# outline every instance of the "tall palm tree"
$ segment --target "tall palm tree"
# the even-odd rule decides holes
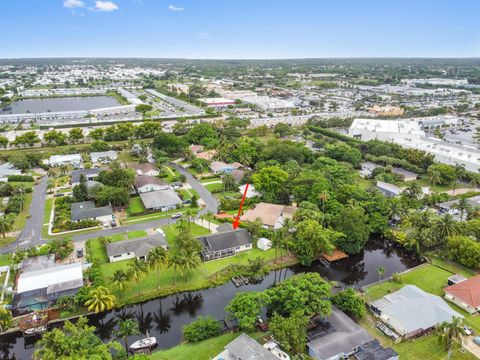
[[[157,284],[157,289],[161,288],[160,287],[160,276],[159,272],[161,266],[165,266],[168,262],[168,258],[167,253],[163,247],[159,246],[152,249],[150,251],[147,258],[149,267],[156,270]]]
[[[432,185],[434,189],[435,192],[436,190],[436,185],[440,183],[442,181],[442,177],[439,171],[431,171],[429,174],[429,181]]]
[[[460,219],[462,222],[463,218],[463,215],[473,208],[471,206],[465,198],[461,198],[458,203],[452,206],[460,211]]]
[[[128,280],[128,275],[121,269],[117,270],[116,270],[110,278],[110,282],[119,290],[119,297],[121,297],[122,293],[126,289],[127,285],[126,284]]]
[[[448,237],[458,234],[460,230],[458,222],[454,220],[453,216],[449,214],[445,214],[444,216],[441,216],[434,220],[432,229],[434,234],[436,234],[439,239],[444,243]]]
[[[210,232],[211,228],[210,230],[211,225],[211,221],[214,220],[215,216],[213,212],[209,210],[205,215],[206,215],[206,219],[208,222],[208,228]]]
[[[61,165],[60,166],[60,172],[63,176],[64,175],[66,174],[68,170],[68,166],[63,164]]]
[[[465,167],[463,164],[456,163],[454,167],[455,171],[455,179],[453,183],[453,193],[454,195],[457,188],[457,184],[462,180],[465,175],[466,172]]]
[[[6,237],[6,233],[8,233],[13,230],[14,220],[14,215],[12,214],[7,214],[9,215],[4,215],[0,216],[0,232],[4,238]]]
[[[324,214],[322,222],[322,224],[325,228],[325,207],[326,203],[329,198],[329,194],[325,191],[324,191],[320,193],[319,198],[322,203],[322,213]]]
[[[176,285],[176,277],[179,270],[183,268],[186,260],[183,252],[181,251],[174,251],[172,256],[170,257],[169,264],[173,267],[174,273],[174,285]]]
[[[51,168],[49,168],[47,172],[47,176],[50,178],[55,178],[56,176],[56,172]]]
[[[84,305],[88,308],[89,311],[102,312],[107,310],[111,310],[114,306],[115,302],[115,296],[111,293],[109,289],[104,286],[99,286],[89,292],[89,300],[86,301]]]
[[[453,349],[455,345],[462,345],[463,341],[463,322],[462,318],[454,317],[450,323],[446,322],[441,323],[436,331],[438,336],[439,343],[445,346],[448,352],[448,359],[450,359],[452,354]]]
[[[409,199],[416,200],[421,196],[422,192],[422,190],[420,186],[417,182],[410,182],[412,183],[408,185],[403,192],[404,195]]]
[[[188,225],[189,229],[191,227],[191,223],[194,222],[196,217],[198,213],[198,209],[190,207],[186,210],[185,214],[188,220]]]
[[[139,258],[135,258],[135,260],[129,264],[128,277],[132,280],[136,282],[139,282],[142,278],[148,274],[148,268],[147,264],[143,261],[138,259]]]
[[[134,321],[130,319],[126,319],[119,322],[119,325],[117,330],[114,334],[119,338],[123,339],[125,343],[125,347],[127,356],[128,358],[128,338],[129,336],[138,335],[139,333],[138,324]]]
[[[186,277],[185,282],[186,280],[187,282],[190,271],[194,270],[199,267],[201,263],[201,259],[197,252],[190,252],[186,251],[183,255],[182,271],[185,276],[186,274]]]
[[[406,214],[406,209],[403,203],[400,198],[392,198],[390,202],[390,204],[388,214],[390,220],[400,219],[404,217]]]
[[[376,269],[378,276],[379,274],[379,282],[380,282],[385,274],[386,269],[384,268],[386,267],[380,266]]]

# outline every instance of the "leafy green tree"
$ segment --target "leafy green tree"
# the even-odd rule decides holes
[[[276,312],[284,316],[288,316],[297,310],[303,311],[306,316],[311,316],[315,314],[327,315],[331,313],[331,305],[329,300],[327,300],[330,296],[331,286],[328,282],[321,278],[318,273],[306,273],[293,276],[274,287],[267,290],[269,296],[271,301],[269,307],[272,312]]]
[[[273,132],[280,137],[284,137],[288,135],[292,132],[292,130],[288,124],[282,123],[278,123],[274,128]]]
[[[255,187],[256,191],[262,192],[262,197],[267,201],[273,201],[277,200],[284,189],[288,178],[288,173],[277,166],[266,166],[252,176],[253,183]]]
[[[74,186],[73,191],[73,197],[74,197],[76,201],[85,201],[89,199],[89,194],[87,184],[87,179],[85,175],[81,173],[80,177],[80,181],[79,185]]]
[[[123,169],[118,162],[112,162],[108,170],[101,171],[98,177],[97,176],[98,181],[105,185],[122,188],[130,189],[133,184],[135,180],[135,172],[131,169]]]
[[[77,143],[83,140],[84,138],[84,134],[82,129],[80,128],[73,128],[69,131],[68,138],[71,143]]]
[[[304,353],[306,347],[307,335],[306,326],[308,323],[308,318],[301,310],[296,310],[288,317],[284,317],[276,313],[271,317],[269,325],[269,330],[275,338],[285,350],[298,354]]]
[[[9,142],[8,138],[2,135],[0,135],[0,146],[4,148],[8,148],[7,147],[9,143]]]
[[[109,289],[103,286],[99,286],[90,291],[88,296],[89,300],[86,301],[84,305],[86,306],[89,311],[93,311],[97,313],[105,311],[110,310],[114,307],[115,301],[115,296],[111,293]]]
[[[355,254],[360,252],[364,247],[371,233],[371,228],[368,222],[368,217],[362,207],[351,204],[342,208],[336,216],[335,225],[336,230],[346,235],[338,239],[337,244],[342,250],[350,254]]]
[[[59,131],[55,130],[50,130],[52,131],[45,132],[43,136],[43,139],[45,143],[49,146],[57,146],[66,145],[66,142],[67,136],[63,133]]]
[[[334,144],[327,144],[325,147],[324,155],[332,158],[339,161],[352,163],[351,164],[356,167],[359,166],[362,157],[360,151],[346,144],[346,143],[339,142]]]
[[[364,299],[360,297],[358,293],[352,288],[347,289],[337,293],[332,296],[331,301],[335,305],[340,309],[348,314],[357,318],[362,318],[365,314],[366,307]]]
[[[145,116],[147,112],[152,111],[153,108],[152,105],[146,104],[140,104],[135,107],[135,111],[138,112],[142,113],[143,116]]]
[[[67,320],[62,328],[56,328],[44,334],[41,339],[37,342],[35,351],[33,357],[36,360],[54,360],[63,359],[88,360],[92,359],[99,360],[109,360],[113,359],[111,352],[117,353],[122,349],[118,342],[112,341],[105,343],[94,334],[95,326],[88,326],[88,319],[81,316],[75,324]]]
[[[121,320],[118,325],[118,329],[115,331],[115,335],[119,338],[123,339],[125,346],[126,353],[128,354],[128,338],[129,336],[138,335],[139,331],[138,324],[134,321],[130,319],[124,319],[126,320]]]
[[[199,144],[204,145],[210,147],[215,147],[218,143],[218,135],[216,130],[211,124],[207,123],[201,123],[199,124],[195,124],[188,132],[186,136],[189,142],[193,144]]]
[[[104,138],[104,134],[105,132],[103,128],[94,128],[89,131],[88,136],[91,139],[97,141],[103,140]]]
[[[185,339],[189,342],[196,342],[211,338],[219,335],[221,331],[221,326],[219,322],[210,316],[205,317],[199,316],[196,320],[189,324],[183,327],[183,335]]]
[[[427,170],[427,174],[429,178],[435,178],[435,183],[442,185],[449,185],[454,183],[456,179],[456,174],[455,170],[452,166],[445,164],[434,164],[429,166]],[[433,181],[432,184],[433,186]]]
[[[253,331],[258,318],[261,314],[263,308],[269,304],[270,300],[269,295],[265,292],[238,292],[225,309],[231,319],[237,319],[240,329],[247,331]]]
[[[235,189],[235,181],[232,175],[230,174],[226,174],[222,176],[222,180],[223,186],[225,191],[234,191]]]
[[[0,331],[3,332],[7,330],[12,327],[12,316],[11,312],[7,309],[6,309],[2,303],[0,303]],[[3,283],[1,288],[0,286],[0,292],[3,286]]]
[[[180,156],[187,150],[188,144],[184,139],[173,134],[161,132],[155,136],[153,143],[153,148],[159,150],[163,152],[168,156]]]
[[[462,236],[458,235],[456,236],[452,236],[448,238],[446,247],[449,258],[467,267],[474,269],[480,268],[480,243],[468,236]]]
[[[6,235],[6,234],[13,230],[14,226],[15,215],[11,214],[5,214],[0,216],[0,232],[5,239]]]

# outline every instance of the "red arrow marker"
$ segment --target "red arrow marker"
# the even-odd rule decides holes
[[[246,196],[248,190],[249,184],[247,183],[245,188],[244,193],[242,198],[237,216],[235,220],[232,225],[234,230],[237,229],[240,223],[239,219],[240,217],[241,212]]]

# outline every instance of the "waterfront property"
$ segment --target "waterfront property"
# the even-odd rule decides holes
[[[111,242],[106,245],[106,251],[110,262],[115,262],[135,258],[146,261],[150,250],[157,247],[163,247],[166,251],[167,247],[167,243],[163,235],[159,234],[155,234],[150,236],[122,241]]]
[[[386,295],[382,298],[371,303],[370,308],[377,317],[403,339],[407,339],[421,335],[434,328],[438,325],[444,322],[451,322],[454,317],[464,318],[463,316],[454,310],[444,301],[438,296],[430,294],[412,285],[407,285],[399,290],[391,294]]]
[[[457,305],[470,314],[473,314],[478,312],[480,308],[480,274],[469,279],[465,279],[445,288],[445,299],[450,301]]]
[[[174,190],[168,188],[166,189],[160,190],[140,193],[140,198],[146,210],[154,210],[167,211],[175,209],[183,202],[178,195]]]
[[[209,261],[236,255],[237,253],[252,249],[252,241],[249,232],[245,229],[236,229],[238,230],[233,230],[201,236],[197,238],[201,243],[203,248],[201,252],[202,259],[205,261]]]
[[[241,216],[241,221],[248,221],[253,222],[258,218],[261,220],[264,227],[272,229],[277,229],[282,227],[285,219],[288,218],[292,218],[294,214],[298,207],[282,205],[260,202],[252,209],[247,210],[243,216]]]
[[[95,207],[95,201],[85,201],[81,202],[71,203],[71,221],[92,220],[96,220],[100,222],[105,225],[109,225],[113,218],[113,213],[112,206],[108,205],[101,207]]]
[[[403,190],[397,186],[396,185],[381,181],[376,181],[376,186],[384,196],[388,198],[395,197],[399,195],[400,195]]]
[[[51,306],[61,297],[75,295],[79,289],[83,286],[83,272],[81,263],[76,263],[65,265],[57,265],[54,261],[54,257],[46,255],[30,259],[22,266],[21,274],[18,277],[16,290],[14,294],[13,307],[17,313],[25,312],[47,308]]]
[[[100,152],[91,152],[90,155],[93,164],[106,164],[110,162],[110,161],[114,161],[117,160],[117,152],[112,150],[108,151]]]
[[[280,359],[272,353],[261,345],[255,340],[243,332],[242,334],[232,341],[225,346],[225,350],[214,358],[214,360],[252,360],[256,359],[260,360],[276,360]]]

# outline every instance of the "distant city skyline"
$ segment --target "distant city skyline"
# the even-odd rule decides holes
[[[209,0],[45,0],[1,0],[0,5],[3,32],[6,36],[0,51],[0,58],[83,57],[185,58],[198,59],[268,59],[366,57],[433,57],[437,58],[480,57],[480,30],[477,25],[480,19],[480,2],[472,0],[362,0],[317,1],[311,0],[253,0],[231,1]]]

